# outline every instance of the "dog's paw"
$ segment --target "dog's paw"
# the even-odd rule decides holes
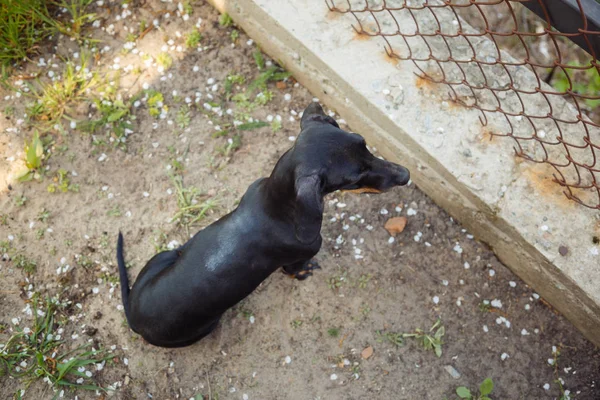
[[[301,281],[307,279],[308,277],[313,275],[312,271],[317,269],[321,269],[320,265],[314,260],[311,260],[303,264],[298,267],[296,266],[288,266],[283,268],[282,271],[287,274],[291,277]]]

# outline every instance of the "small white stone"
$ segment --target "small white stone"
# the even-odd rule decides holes
[[[143,196],[145,197],[149,197],[150,194],[147,192],[143,192]]]
[[[550,384],[548,383],[546,383],[543,385],[543,389],[547,391],[548,390],[550,389]]]
[[[517,285],[516,282],[512,281],[509,281],[509,285],[514,288]]]
[[[286,356],[285,358],[285,362],[286,364],[290,364],[291,362],[291,358],[290,356]]]
[[[407,211],[407,215],[409,216],[413,216],[417,214],[417,211],[411,208],[410,207]]]
[[[284,100],[287,101],[291,101],[292,96],[290,95],[292,94],[286,93],[284,96]]]
[[[523,336],[529,335],[529,333],[526,329],[522,329],[521,334]]]
[[[338,378],[337,374],[331,374],[330,379],[330,380],[334,381],[332,380],[337,380]]]
[[[250,323],[253,324],[255,323],[255,318],[254,316],[250,316],[249,319]]]
[[[501,360],[504,361],[508,358],[510,357],[507,353],[503,353],[501,356]]]
[[[469,269],[470,268],[470,264],[467,262],[464,263],[464,268],[467,269]]]
[[[489,332],[489,327],[488,329],[487,325],[483,325],[483,330],[485,333]]]
[[[438,296],[434,296],[432,300],[434,304],[438,304],[439,302],[439,298]]]
[[[389,236],[388,243],[391,244],[395,242],[395,238],[391,236],[390,238]]]
[[[489,276],[491,277],[495,276],[495,270],[491,269],[489,271]]]

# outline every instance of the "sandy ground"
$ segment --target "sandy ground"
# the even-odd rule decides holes
[[[229,73],[244,74],[248,83],[260,73],[252,56],[256,47],[243,32],[232,46],[231,27],[219,27],[218,15],[209,5],[196,5],[188,21],[177,14],[177,3],[148,2],[128,5],[133,14],[117,19],[125,10],[117,5],[93,7],[102,21],[89,32],[102,41],[94,69],[122,71],[118,91],[127,99],[146,87],[160,91],[169,110],[162,119],[149,116],[147,101],[132,109],[136,118],[124,151],[97,141],[106,137],[102,129],[93,137],[65,124],[63,133],[54,132],[46,179],[19,184],[6,181],[34,127],[23,115],[32,98],[4,90],[0,139],[0,213],[7,218],[0,228],[0,240],[37,263],[36,271],[28,277],[8,255],[0,261],[0,343],[4,343],[17,327],[28,326],[32,320],[23,313],[30,291],[72,301],[63,311],[64,350],[90,341],[115,355],[91,379],[101,386],[114,388],[107,392],[65,391],[64,398],[167,399],[393,399],[455,399],[458,385],[474,389],[487,377],[494,379],[493,399],[600,399],[600,353],[577,330],[496,259],[492,252],[412,185],[381,195],[333,194],[326,199],[322,249],[317,257],[323,269],[301,283],[277,271],[251,295],[226,314],[216,331],[195,345],[180,350],[163,349],[147,345],[127,327],[121,305],[114,249],[118,230],[123,231],[131,281],[157,249],[174,241],[184,243],[189,235],[231,210],[250,183],[268,173],[299,132],[298,115],[313,96],[290,79],[283,85],[268,84],[274,99],[249,114],[263,122],[281,116],[282,130],[273,131],[269,126],[241,132],[241,148],[225,156],[220,151],[233,136],[214,137],[220,120],[232,122],[235,117],[209,110],[203,104],[214,103],[236,110],[237,105],[224,99],[224,82]],[[193,186],[219,202],[190,232],[170,219],[178,211],[173,183],[169,176],[176,162],[182,165],[185,186]],[[65,64],[60,60],[82,50],[75,43],[63,37],[41,52],[48,66],[38,66],[39,57],[24,67],[23,74],[40,71],[47,81],[49,70],[60,74]],[[408,338],[398,347],[389,340],[396,333],[429,330],[439,317],[445,329],[441,358],[419,346],[417,340]],[[58,168],[66,169],[71,183],[79,185],[79,192],[48,193],[47,187]],[[157,20],[160,27],[150,30],[131,50],[124,27],[137,31],[142,20]],[[25,383],[13,377],[0,376],[0,398],[12,398]],[[184,39],[201,17],[202,51],[185,49]],[[47,384],[37,380],[25,392],[24,399],[52,398],[54,394]],[[407,228],[392,240],[383,224],[394,216],[407,216]],[[163,51],[172,55],[173,65],[161,73],[141,52],[155,57]],[[175,117],[188,96],[191,101],[189,126],[180,128]],[[94,110],[78,103],[70,115],[80,121]],[[43,209],[51,213],[45,221],[37,219]],[[553,345],[561,354],[555,363]]]

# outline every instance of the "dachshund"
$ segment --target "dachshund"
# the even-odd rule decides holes
[[[259,179],[250,185],[236,209],[197,233],[187,242],[177,249],[158,253],[146,264],[130,290],[123,254],[123,236],[119,231],[117,253],[123,305],[129,326],[151,344],[163,347],[182,347],[192,344],[210,333],[216,326],[224,312],[248,296],[259,284],[280,267],[288,274],[300,280],[306,279],[319,265],[311,259],[319,252],[322,243],[321,230],[324,207],[323,196],[338,190],[358,192],[380,193],[393,187],[408,184],[410,177],[408,169],[397,164],[379,159],[370,153],[362,136],[342,130],[334,119],[326,115],[318,103],[311,103],[302,114],[301,131],[293,146],[278,161],[269,177]]]

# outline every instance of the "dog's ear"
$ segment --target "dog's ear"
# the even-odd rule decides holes
[[[309,122],[317,121],[323,123],[327,123],[339,128],[339,126],[335,120],[331,117],[325,114],[321,106],[317,102],[313,102],[307,106],[302,115],[301,122],[301,129],[303,130]]]
[[[302,243],[307,244],[314,242],[320,233],[322,223],[323,209],[323,202],[321,190],[321,180],[317,174],[298,178],[295,183],[296,199],[296,207],[294,213],[294,225],[296,238]]]

